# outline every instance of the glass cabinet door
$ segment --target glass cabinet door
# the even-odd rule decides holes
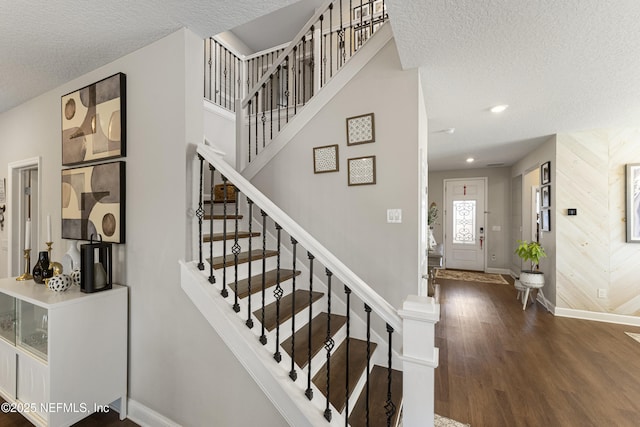
[[[15,323],[16,318],[15,305],[15,298],[0,292],[0,336],[15,345],[16,340]]]
[[[17,345],[47,362],[48,356],[48,310],[38,306],[22,300],[18,300],[16,305],[17,309]]]

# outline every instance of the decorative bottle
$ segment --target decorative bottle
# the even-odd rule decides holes
[[[38,260],[33,269],[32,273],[34,281],[39,284],[44,284],[44,279],[52,276],[49,269],[49,260],[47,251],[40,251],[39,253]]]

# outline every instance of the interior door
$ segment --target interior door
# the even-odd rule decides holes
[[[467,179],[459,179],[445,180],[445,202],[446,206],[444,238],[445,242],[445,267],[451,269],[455,269],[481,271],[485,271],[485,250],[486,246],[485,209],[486,178],[471,178]]]

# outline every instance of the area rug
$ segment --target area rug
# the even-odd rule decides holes
[[[436,427],[468,427],[471,425],[469,424],[464,424],[454,420],[435,414],[434,425]]]
[[[639,342],[640,342],[640,333],[625,332],[625,334],[626,334],[635,340]]]
[[[456,270],[438,269],[436,272],[436,278],[457,280],[462,281],[466,281],[487,283],[496,284],[509,284],[501,275],[497,274],[463,271]]]

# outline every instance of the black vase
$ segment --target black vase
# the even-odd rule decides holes
[[[39,252],[38,260],[33,269],[32,273],[34,281],[39,284],[43,284],[45,278],[50,278],[52,275],[52,271],[49,267],[49,263],[48,250]]]

